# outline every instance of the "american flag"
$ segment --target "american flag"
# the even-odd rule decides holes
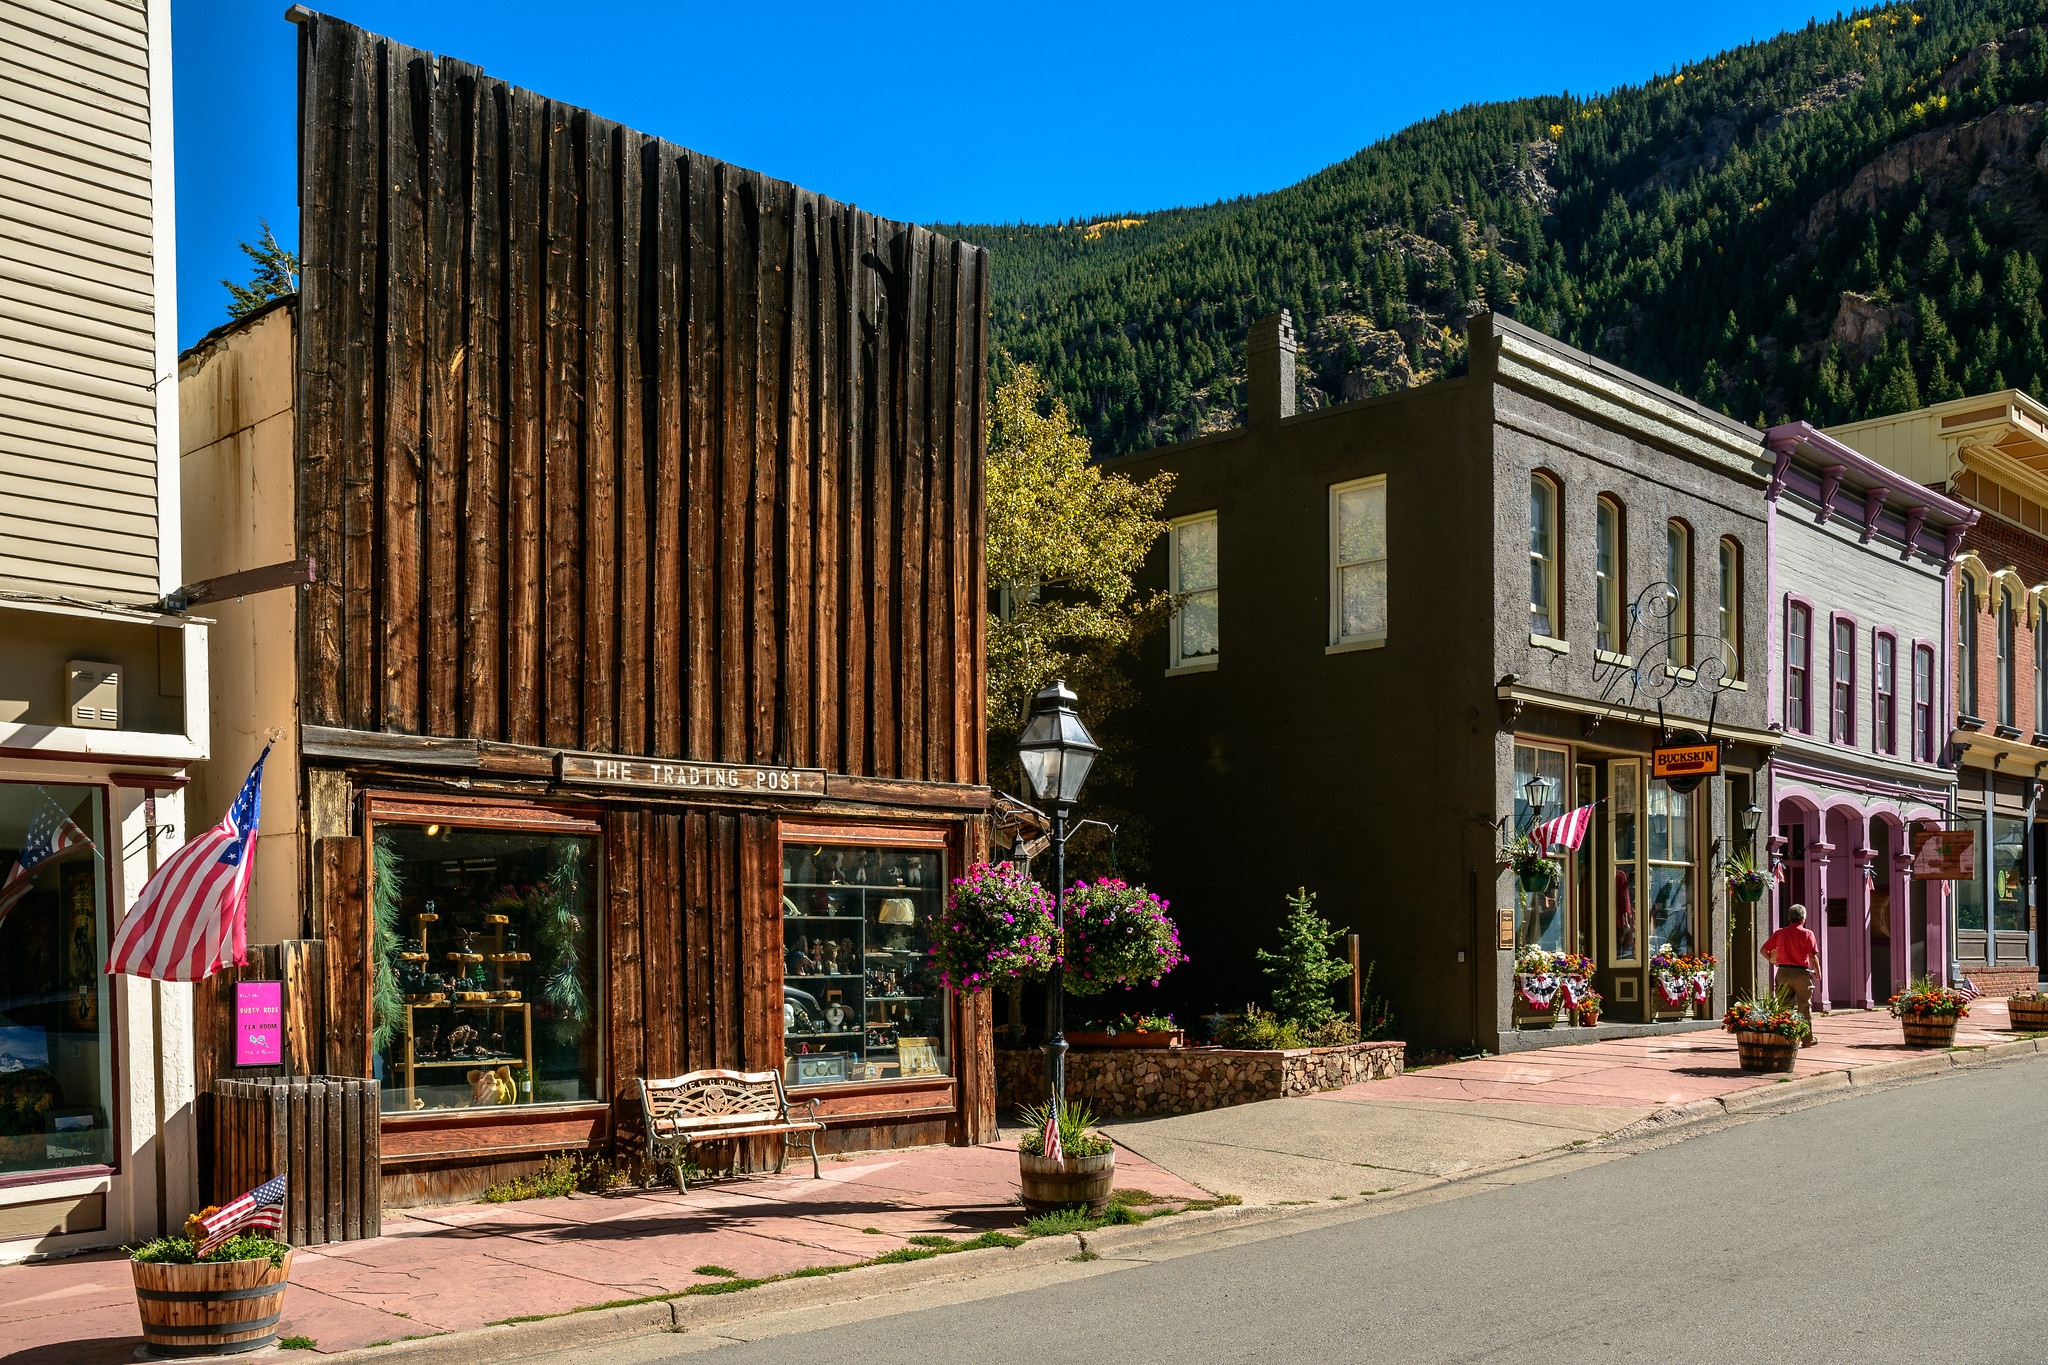
[[[254,1229],[274,1233],[282,1224],[286,1177],[279,1176],[231,1201],[212,1214],[198,1219],[205,1237],[194,1250],[195,1259],[201,1259],[238,1233]]]
[[[91,846],[92,842],[73,820],[45,796],[42,804],[31,821],[25,842],[4,883],[0,883],[0,923],[33,886],[37,870],[66,850],[82,845]]]
[[[1046,1121],[1042,1137],[1043,1156],[1049,1161],[1064,1162],[1063,1147],[1060,1138],[1060,1107],[1056,1102],[1048,1107]]]
[[[262,770],[269,752],[267,746],[247,777],[234,803],[219,824],[172,852],[149,881],[115,935],[106,971],[158,980],[196,981],[223,967],[246,962],[246,909],[260,815]]]
[[[1534,827],[1529,831],[1528,840],[1534,847],[1544,850],[1555,847],[1576,850],[1581,846],[1590,828],[1594,806],[1589,804],[1573,810]]]
[[[1967,1002],[1980,998],[1981,992],[1974,985],[1966,975],[1958,978],[1953,990]]]

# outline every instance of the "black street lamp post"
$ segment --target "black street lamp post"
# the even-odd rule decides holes
[[[1032,701],[1030,714],[1018,743],[1019,759],[1035,800],[1052,811],[1055,884],[1055,925],[1063,940],[1064,926],[1066,819],[1100,750],[1075,709],[1077,697],[1060,679],[1038,692]],[[1054,966],[1050,987],[1051,1031],[1044,1045],[1050,1094],[1056,1106],[1063,1108],[1065,1091],[1064,984],[1063,964]]]

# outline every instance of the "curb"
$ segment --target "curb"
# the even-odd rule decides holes
[[[2042,1043],[2048,1039],[2024,1039],[1931,1052],[1924,1056],[1827,1071],[1773,1084],[1760,1085],[1725,1096],[1695,1101],[1662,1111],[1617,1130],[1605,1140],[1609,1143],[1674,1132],[1722,1117],[1769,1109],[1781,1101],[1837,1091],[1860,1090],[2043,1052]]]

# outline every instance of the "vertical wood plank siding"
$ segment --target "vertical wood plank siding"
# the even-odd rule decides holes
[[[709,159],[324,16],[301,24],[302,299],[298,386],[301,538],[324,572],[308,593],[301,676],[307,723],[669,757],[818,766],[858,775],[984,782],[980,609],[987,253]],[[696,840],[652,817],[617,832],[643,870],[707,847],[725,885],[774,862],[759,831],[716,816]],[[693,864],[674,906],[638,908],[676,920],[684,961],[635,963],[638,973],[735,965],[734,920],[708,920]],[[722,1056],[742,1051],[738,1020],[722,1017],[675,1021],[692,1059],[706,1029]]]

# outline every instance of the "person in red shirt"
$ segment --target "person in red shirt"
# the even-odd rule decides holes
[[[1813,989],[1821,964],[1820,944],[1815,934],[1805,926],[1808,912],[1805,906],[1795,903],[1787,911],[1789,923],[1772,933],[1762,947],[1763,955],[1774,964],[1774,987],[1790,994],[1792,1007],[1811,1025],[1812,1016],[1811,1005]]]

